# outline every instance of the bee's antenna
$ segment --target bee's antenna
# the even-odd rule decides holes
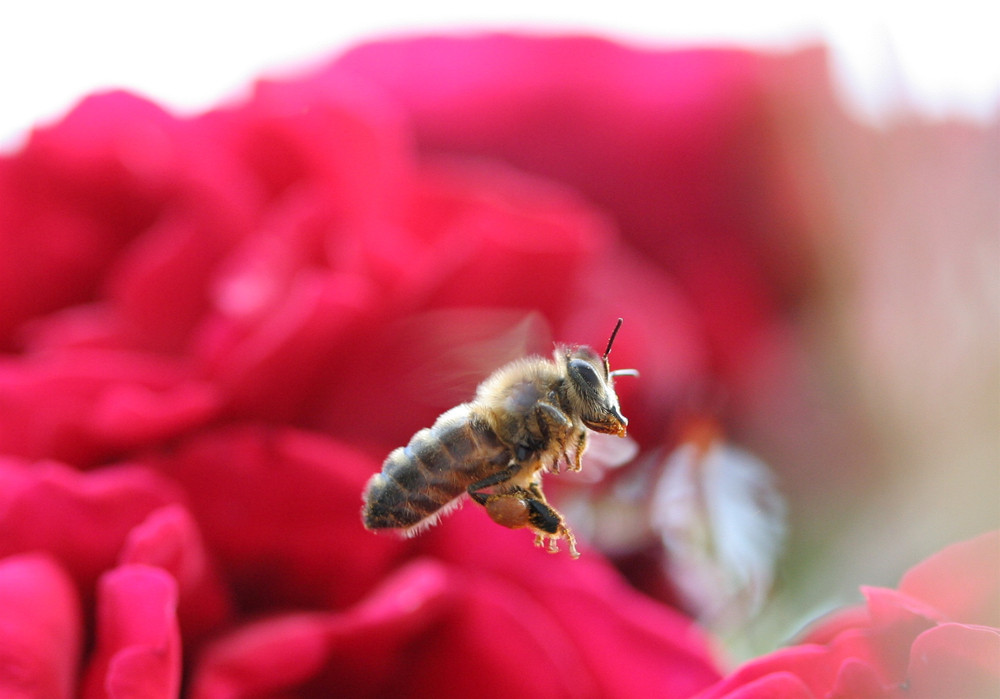
[[[619,318],[615,327],[611,335],[605,352],[602,358],[607,362],[613,343],[617,334],[623,323],[623,318]]]

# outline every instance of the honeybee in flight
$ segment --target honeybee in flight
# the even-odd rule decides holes
[[[429,429],[418,430],[407,446],[392,450],[379,473],[370,478],[364,492],[363,523],[368,530],[395,528],[410,536],[436,523],[440,517],[457,507],[466,493],[497,523],[512,529],[529,528],[535,533],[535,544],[557,553],[559,539],[566,539],[572,558],[579,557],[575,539],[561,514],[547,503],[540,484],[543,471],[557,472],[563,460],[571,471],[579,471],[588,440],[588,430],[625,437],[628,420],[622,415],[613,383],[616,375],[638,375],[634,369],[610,371],[608,357],[623,320],[619,319],[602,356],[588,346],[557,345],[552,361],[537,356],[517,360],[497,370],[478,386],[475,399],[444,412]]]

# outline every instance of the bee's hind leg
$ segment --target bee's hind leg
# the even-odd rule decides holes
[[[529,497],[526,501],[529,511],[528,518],[530,527],[535,531],[535,544],[540,547],[544,547],[547,539],[548,541],[547,549],[551,554],[559,551],[558,543],[559,539],[566,539],[571,557],[578,558],[580,555],[576,547],[575,537],[563,518],[556,510],[546,503]]]
[[[544,501],[535,498],[530,491],[519,488],[513,491],[485,496],[483,505],[491,519],[496,523],[511,529],[529,528],[535,532],[535,544],[540,547],[545,547],[548,540],[547,550],[552,553],[559,552],[558,539],[565,539],[568,543],[570,555],[574,558],[579,557],[574,536],[559,513]]]
[[[521,470],[521,464],[515,461],[511,461],[511,463],[501,471],[481,480],[471,484],[467,488],[467,492],[472,499],[479,504],[485,506],[490,499],[497,496],[482,491],[488,488],[499,485],[513,478]]]
[[[486,489],[503,484],[520,472],[521,464],[513,460],[510,465],[498,473],[469,485],[467,489],[469,496],[476,502],[484,507],[492,520],[500,525],[513,529],[529,527],[536,533],[535,544],[543,547],[548,539],[548,552],[558,552],[558,539],[566,539],[572,558],[579,558],[575,538],[560,514],[546,502],[539,483],[530,483],[527,489],[518,487],[499,493],[487,493]]]
[[[568,542],[570,555],[576,559],[581,554],[577,551],[575,538],[561,514],[548,504],[541,494],[540,489],[535,486],[530,491],[522,490],[497,496],[485,506],[493,521],[512,528],[528,527],[535,532],[535,546],[546,547],[551,554],[559,551],[558,542],[561,538]],[[537,490],[538,497],[534,496]]]

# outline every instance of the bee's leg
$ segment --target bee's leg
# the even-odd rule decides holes
[[[498,524],[512,529],[529,528],[535,532],[535,544],[543,548],[548,540],[547,550],[552,553],[558,552],[558,539],[564,539],[568,542],[570,553],[573,558],[579,557],[574,536],[566,524],[562,515],[548,504],[535,484],[531,484],[527,489],[520,488],[507,492],[485,496],[483,505],[491,519]]]
[[[576,547],[576,540],[570,529],[566,525],[564,519],[557,511],[545,502],[532,498],[526,498],[525,501],[528,511],[529,526],[536,531],[535,545],[542,547],[548,539],[547,550],[551,553],[559,552],[558,539],[565,539],[568,543],[570,555],[577,559],[580,555]]]
[[[547,501],[541,489],[540,481],[536,480],[528,484],[527,491],[532,495],[534,499],[547,504]]]
[[[566,442],[573,429],[573,424],[566,414],[557,407],[549,403],[540,401],[535,407],[535,420],[543,442],[556,441],[560,447],[559,453],[564,454]],[[549,467],[553,473],[559,473],[559,459],[557,458]]]
[[[518,487],[499,493],[488,493],[483,490],[505,483],[520,472],[522,464],[513,459],[506,468],[499,472],[468,486],[467,491],[473,500],[484,507],[491,518],[497,523],[512,529],[527,527],[536,532],[535,544],[542,547],[548,539],[548,551],[552,553],[558,552],[558,539],[566,539],[572,558],[579,558],[575,538],[561,515],[547,503],[538,481],[531,482],[526,489]]]
[[[548,552],[558,552],[558,539],[564,539],[568,542],[570,553],[574,559],[579,557],[574,536],[560,513],[548,503],[541,489],[541,483],[536,480],[529,484],[521,497],[525,511],[524,517],[527,521],[525,525],[533,529],[536,533],[535,544],[540,547],[545,546],[545,541],[548,540]]]
[[[493,495],[482,491],[487,488],[499,485],[509,480],[513,477],[521,470],[522,466],[519,462],[512,460],[503,470],[481,480],[471,484],[467,487],[467,491],[470,497],[476,502],[481,505],[486,505],[487,502]]]
[[[578,472],[582,469],[582,457],[586,450],[588,443],[588,434],[585,429],[580,431],[577,437],[574,452],[573,464],[570,469],[570,470]]]

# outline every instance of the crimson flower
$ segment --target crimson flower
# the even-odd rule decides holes
[[[278,693],[455,695],[633,696],[653,689],[685,697],[719,679],[707,641],[685,616],[637,592],[592,548],[580,562],[535,550],[523,532],[504,531],[470,507],[418,540],[373,535],[360,526],[360,493],[387,452],[467,395],[485,371],[527,350],[544,349],[544,335],[599,345],[622,308],[635,307],[633,337],[616,348],[624,363],[647,363],[652,385],[675,384],[706,370],[683,295],[665,271],[639,258],[606,215],[572,187],[481,159],[424,157],[405,106],[344,62],[302,78],[262,83],[242,102],[183,119],[140,97],[118,91],[88,97],[57,123],[36,129],[19,151],[0,158],[0,577],[1,690],[48,697],[176,696],[211,697]],[[725,60],[755,62],[748,53]]]
[[[1000,532],[993,532],[946,548],[905,573],[897,590],[864,587],[866,605],[838,612],[810,632],[802,643],[753,660],[715,686],[697,695],[698,699],[748,699],[774,697],[810,699],[841,697],[869,698],[888,697],[903,699],[954,697],[968,699],[994,697],[1000,685]]]
[[[469,394],[486,372],[527,351],[547,352],[548,338],[599,346],[620,314],[627,322],[615,345],[615,363],[640,368],[643,380],[620,386],[622,404],[641,450],[661,447],[683,402],[744,391],[745,359],[769,344],[808,265],[788,234],[796,224],[768,148],[774,86],[790,76],[822,92],[815,53],[780,58],[743,51],[639,51],[596,40],[485,37],[466,41],[431,39],[362,46],[309,75],[259,82],[245,99],[185,118],[125,91],[90,95],[54,124],[36,128],[19,151],[0,157],[0,645],[0,694],[41,697],[430,696],[691,696],[720,680],[709,640],[685,615],[633,588],[600,553],[581,541],[581,561],[536,551],[525,532],[504,530],[471,506],[419,538],[405,540],[364,531],[359,517],[361,488],[391,450]],[[939,623],[941,637],[920,642],[946,648],[948,635],[976,630]]]

